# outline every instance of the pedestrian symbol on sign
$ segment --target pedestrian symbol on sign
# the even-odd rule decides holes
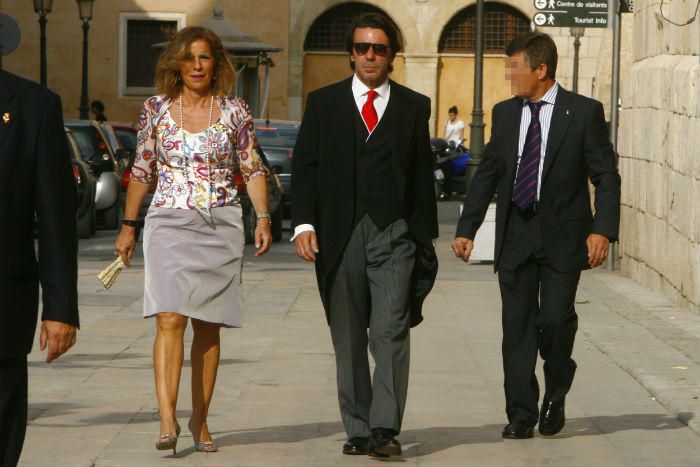
[[[550,9],[554,9],[555,7],[555,2],[554,0],[550,0],[549,3],[549,7]]]
[[[544,13],[539,13],[535,15],[533,19],[535,24],[538,26],[540,26],[544,25],[547,21],[547,17]]]
[[[538,9],[545,9],[547,6],[547,0],[535,0],[535,7]]]
[[[550,14],[548,18],[548,24],[550,25],[554,25],[554,21],[555,19],[554,15]]]

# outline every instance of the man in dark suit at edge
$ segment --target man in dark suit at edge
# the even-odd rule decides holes
[[[292,223],[297,251],[301,258],[315,262],[320,292],[330,327],[336,358],[338,391],[341,414],[348,439],[341,451],[345,454],[369,454],[376,457],[401,455],[401,447],[396,438],[400,431],[407,393],[409,364],[409,328],[420,323],[422,301],[431,289],[438,268],[432,241],[438,234],[428,124],[431,103],[428,98],[388,79],[393,59],[401,47],[395,26],[384,15],[366,14],[353,21],[348,32],[347,48],[354,73],[352,77],[309,94],[292,161]],[[367,350],[368,343],[375,362],[374,376],[370,378]]]
[[[608,255],[609,242],[617,240],[619,224],[620,179],[601,103],[565,90],[556,82],[557,50],[552,38],[544,33],[529,32],[514,39],[506,48],[508,78],[515,96],[494,106],[491,137],[465,200],[453,245],[455,255],[465,261],[469,260],[475,235],[482,222],[493,195],[497,190],[495,261],[502,301],[504,387],[508,422],[501,436],[511,439],[531,438],[536,423],[542,435],[555,435],[565,425],[565,399],[573,380],[576,364],[571,357],[578,319],[573,306],[581,270],[598,267]],[[535,368],[538,350],[544,361],[545,389],[541,409],[538,413],[539,389]],[[591,212],[588,179],[595,186],[595,213]]]
[[[68,350],[75,342],[78,323],[77,292],[77,256],[76,213],[77,195],[64,130],[60,99],[57,95],[34,83],[0,70],[0,226],[0,385],[0,466],[9,467],[17,465],[25,437],[28,405],[27,396],[27,355],[31,350],[37,322],[39,287],[41,282],[43,309],[40,336],[40,349],[48,349],[46,361],[51,362]],[[38,225],[38,263],[34,246],[35,214]]]

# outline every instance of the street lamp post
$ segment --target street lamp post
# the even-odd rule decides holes
[[[574,54],[572,86],[572,91],[576,94],[578,91],[579,64],[579,51],[581,43],[580,39],[584,34],[586,28],[580,27],[570,27],[570,33],[574,38]]]
[[[474,100],[472,114],[472,120],[470,124],[470,139],[469,143],[470,147],[471,159],[466,177],[467,191],[485,149],[484,140],[484,124],[483,120],[484,114],[482,107],[483,73],[483,30],[484,8],[484,0],[476,0],[475,52],[474,79]]]
[[[40,84],[45,87],[47,84],[47,76],[46,78],[47,70],[46,47],[46,34],[47,14],[51,12],[53,0],[33,0],[34,11],[39,14],[40,34]]]
[[[82,88],[81,93],[80,105],[79,109],[80,113],[80,119],[89,119],[88,96],[88,38],[89,22],[92,18],[94,0],[77,0],[80,18],[82,20],[83,38]]]

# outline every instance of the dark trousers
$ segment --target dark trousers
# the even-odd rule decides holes
[[[344,253],[332,286],[330,298],[330,327],[336,358],[338,394],[342,419],[348,438],[369,436],[371,428],[388,428],[399,434],[406,401],[408,384],[410,345],[409,341],[410,317],[407,307],[409,288],[415,257],[415,244],[409,235],[406,222],[402,219],[396,221],[380,232],[368,216],[364,216],[355,227]],[[368,355],[368,344],[375,363],[374,375],[371,379]]]
[[[537,214],[523,215],[515,207],[511,207],[498,276],[502,300],[502,307],[504,384],[508,421],[534,426],[539,419],[538,404],[540,390],[535,371],[538,350],[544,362],[545,386],[544,401],[562,401],[570,389],[577,365],[571,357],[578,321],[574,306],[580,271],[562,272],[552,267],[543,251],[541,228]]]
[[[19,460],[24,441],[26,431],[28,404],[27,386],[28,382],[27,369],[27,361],[26,356],[21,358],[0,359],[0,467],[15,467]]]

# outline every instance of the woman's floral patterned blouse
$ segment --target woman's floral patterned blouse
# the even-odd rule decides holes
[[[198,133],[189,133],[180,128],[178,113],[176,119],[169,110],[174,102],[162,94],[147,99],[143,106],[138,125],[136,154],[130,178],[140,182],[150,183],[157,177],[157,185],[151,206],[185,209],[201,208],[206,209],[239,204],[234,173],[238,169],[246,182],[255,177],[268,174],[256,150],[257,145],[252,117],[248,106],[242,99],[231,97],[218,97],[214,99],[221,109],[221,117],[210,128]],[[209,172],[211,166],[211,179]]]

